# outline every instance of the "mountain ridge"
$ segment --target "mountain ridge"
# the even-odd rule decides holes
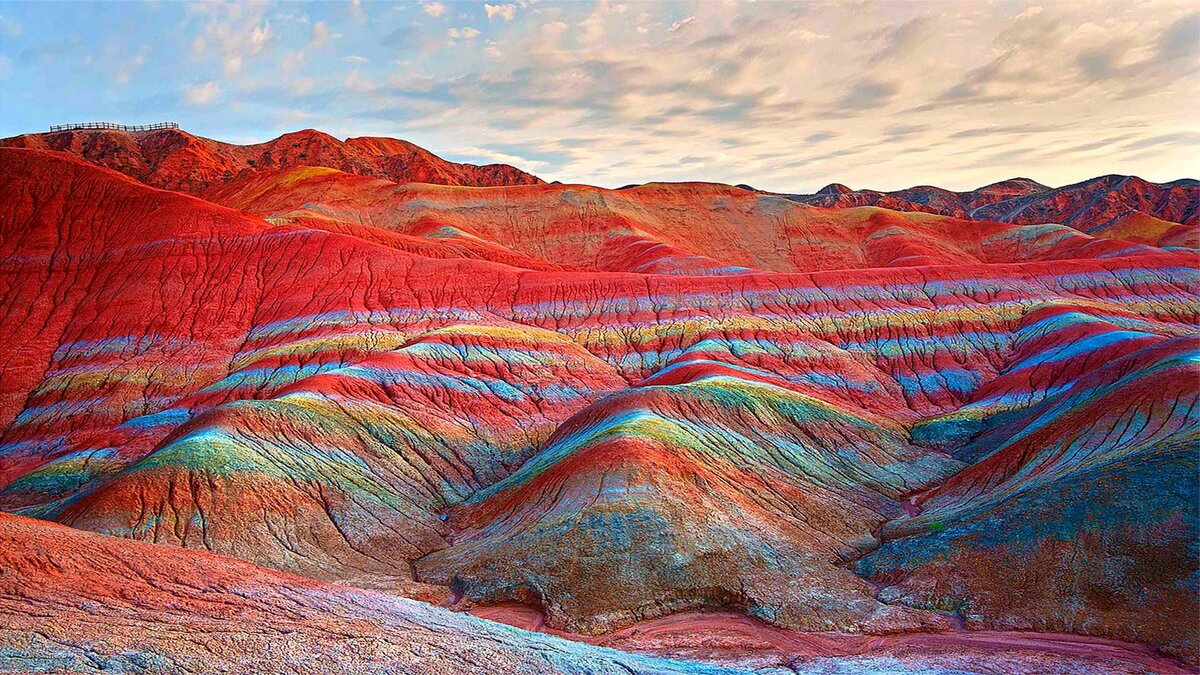
[[[263,143],[244,145],[229,144],[194,135],[182,130],[164,130],[133,132],[109,130],[78,130],[20,135],[0,140],[0,147],[20,147],[67,152],[99,165],[114,169],[152,186],[183,191],[194,194],[249,170],[300,165],[328,166],[363,175],[387,178],[397,181],[469,186],[486,185],[537,184],[543,181],[514,167],[502,164],[475,165],[450,162],[414,144],[398,139],[371,137],[350,138],[345,141],[313,129],[286,133]]]

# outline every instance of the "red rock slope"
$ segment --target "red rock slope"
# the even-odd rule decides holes
[[[932,213],[976,220],[999,221],[1025,225],[1059,223],[1094,236],[1116,238],[1150,245],[1200,248],[1200,182],[1188,179],[1162,184],[1151,183],[1135,176],[1107,175],[1059,188],[1051,188],[1025,178],[1012,179],[964,192],[955,192],[931,186],[921,186],[890,192],[851,189],[843,185],[833,184],[812,195],[788,195],[792,199],[814,205],[841,208],[869,205],[903,211]]]
[[[241,210],[154,188],[62,153],[0,148],[0,508],[132,539],[209,550],[287,571],[461,604],[525,603],[543,610],[550,625],[597,633],[683,610],[737,611],[784,628],[878,634],[968,625],[1067,631],[1151,641],[1195,661],[1198,646],[1186,620],[1195,570],[1196,474],[1185,448],[1196,411],[1195,344],[1200,277],[1190,254],[1085,235],[1071,228],[984,223],[874,208],[827,210],[721,185],[655,185],[620,191],[559,185],[470,188],[406,184],[310,166],[249,173],[203,193]],[[1063,564],[1063,541],[1101,541],[1098,551],[1120,551],[1103,566]],[[1014,606],[994,600],[1013,585],[1002,569],[1027,569],[1038,579]],[[959,582],[946,593],[925,583],[941,571]]]
[[[712,183],[652,184],[614,191],[583,185],[518,186],[465,191],[418,184],[401,185],[330,170],[293,168],[244,175],[202,193],[207,199],[282,223],[323,220],[370,225],[400,234],[478,246],[485,242],[498,251],[508,251],[550,264],[601,271],[691,275],[734,275],[757,271],[785,272],[1030,262],[1040,260],[1096,258],[1157,252],[1143,245],[1085,235],[1069,227],[978,222],[922,213],[903,213],[872,207],[845,209],[812,208],[780,197]],[[493,261],[523,264],[488,255]]]
[[[502,672],[538,675],[545,673],[727,673],[723,669],[638,656],[524,631],[382,593],[322,584],[305,578],[265,570],[240,561],[202,553],[120,540],[0,513],[0,670],[7,672],[110,672],[413,673]]]
[[[130,132],[106,130],[73,130],[60,132],[24,135],[0,140],[0,146],[62,151],[78,156],[98,165],[117,170],[151,186],[194,193],[247,171],[304,165],[329,167],[364,176],[375,176],[402,183],[413,182],[460,186],[482,186],[540,184],[540,179],[508,165],[492,164],[481,166],[449,162],[413,144],[398,139],[363,137],[342,141],[314,129],[294,132],[264,143],[242,146],[219,142],[177,130]]]

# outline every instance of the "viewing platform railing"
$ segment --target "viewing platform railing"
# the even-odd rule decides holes
[[[107,130],[130,131],[134,132],[167,129],[179,129],[178,123],[172,122],[166,122],[147,125],[126,125],[107,122],[91,122],[86,123],[59,125],[54,125],[50,127],[50,132],[55,132],[73,130]]]

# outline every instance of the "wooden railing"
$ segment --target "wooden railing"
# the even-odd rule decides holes
[[[60,125],[55,125],[50,127],[50,132],[55,132],[73,130],[96,130],[141,131],[147,131],[165,129],[179,129],[179,125],[174,122],[168,122],[146,125],[127,125],[104,122],[91,122],[87,123]]]

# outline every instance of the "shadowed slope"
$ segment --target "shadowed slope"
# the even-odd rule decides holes
[[[1200,344],[1194,336],[1165,339],[1143,334],[1122,336],[1129,346],[1119,355],[1031,407],[986,432],[958,453],[963,459],[982,458],[918,500],[920,516],[890,523],[883,529],[884,546],[857,564],[865,575],[894,584],[882,596],[917,606],[952,608],[965,616],[972,627],[1076,631],[1154,643],[1195,663],[1200,654],[1194,629],[1200,619],[1195,600],[1200,569],[1196,548],[1198,535],[1197,445],[1200,441],[1196,378]],[[1116,343],[1117,331],[1107,332],[1109,344]]]

